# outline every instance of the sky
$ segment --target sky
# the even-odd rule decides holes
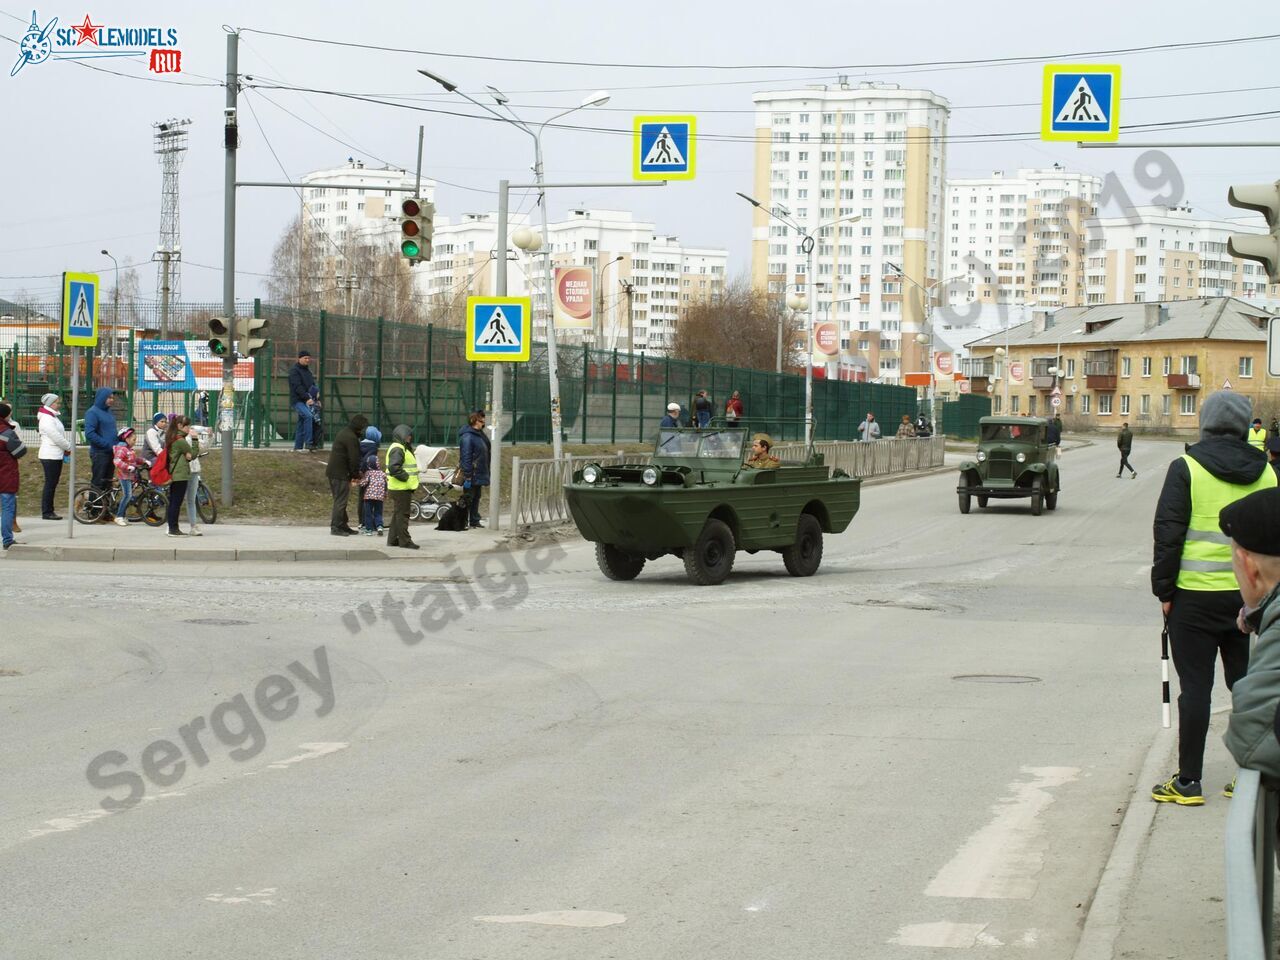
[[[504,91],[521,117],[537,122],[603,88],[613,95],[605,108],[580,111],[573,123],[629,131],[634,114],[695,113],[700,135],[696,180],[650,189],[604,188],[555,191],[549,205],[552,219],[579,205],[628,210],[688,245],[728,248],[732,275],[749,268],[751,209],[734,191],[752,192],[752,93],[826,82],[875,80],[931,90],[951,100],[950,135],[1005,135],[948,145],[948,176],[959,177],[1054,163],[1103,176],[1113,171],[1135,204],[1147,203],[1167,189],[1133,169],[1139,150],[1088,150],[1038,140],[1042,63],[1053,61],[1122,64],[1122,125],[1256,113],[1280,108],[1280,38],[1184,50],[1110,54],[1097,51],[1280,34],[1280,15],[1273,0],[1233,2],[1230,17],[1215,18],[1203,2],[1028,4],[799,2],[716,0],[671,4],[587,5],[556,0],[338,4],[322,0],[218,3],[99,2],[76,6],[62,0],[36,9],[41,26],[56,15],[59,29],[79,24],[176,29],[182,73],[149,74],[145,60],[126,59],[29,63],[13,77],[0,69],[0,298],[25,293],[56,302],[62,270],[111,273],[101,249],[139,264],[142,297],[157,297],[152,255],[159,237],[161,180],[151,124],[173,117],[191,119],[190,146],[181,175],[182,299],[220,301],[223,206],[222,114],[227,24],[241,30],[240,69],[258,84],[419,99],[404,102],[433,111],[477,112],[415,72],[423,67],[478,95],[490,84]],[[510,125],[291,90],[250,89],[241,98],[240,180],[282,180],[356,159],[414,169],[418,124],[425,125],[424,175],[436,179],[439,216],[493,210],[498,179],[528,180],[532,161],[531,140]],[[1226,205],[1227,185],[1280,179],[1280,149],[1168,149],[1185,186],[1181,199],[1207,216],[1244,215]],[[291,189],[241,189],[237,236],[237,298],[263,295],[272,249],[300,203]],[[547,180],[631,180],[631,139],[617,133],[550,129],[544,139]],[[1158,133],[1125,133],[1123,140],[1280,140],[1279,113],[1259,120]],[[33,11],[0,1],[0,66],[12,66]],[[399,52],[297,41],[254,30],[416,51]],[[512,62],[520,59],[589,62],[585,65]],[[992,58],[1029,57],[1028,62],[991,65]],[[528,209],[529,199],[513,197],[513,210]]]

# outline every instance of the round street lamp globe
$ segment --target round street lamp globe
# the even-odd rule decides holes
[[[786,305],[793,310],[804,310],[807,305],[807,298],[801,294],[792,293],[787,296],[786,301]]]
[[[529,252],[538,250],[541,246],[541,236],[535,231],[526,227],[522,227],[515,230],[512,234],[511,239],[513,244],[520,249]]]

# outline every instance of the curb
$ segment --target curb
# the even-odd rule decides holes
[[[192,562],[259,561],[282,562],[305,561],[354,561],[395,559],[402,555],[373,549],[346,550],[340,549],[299,549],[295,550],[258,548],[181,548],[64,546],[60,545],[42,546],[16,544],[6,552],[16,560],[49,561],[139,562]]]
[[[1089,907],[1079,941],[1072,955],[1072,960],[1112,960],[1116,941],[1121,930],[1121,916],[1135,883],[1138,865],[1150,835],[1158,805],[1150,799],[1151,784],[1159,782],[1167,771],[1176,745],[1175,728],[1159,729],[1145,759],[1112,849]]]

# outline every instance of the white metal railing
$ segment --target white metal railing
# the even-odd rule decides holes
[[[1280,795],[1262,785],[1260,771],[1253,769],[1239,768],[1225,831],[1227,960],[1266,960],[1273,955],[1272,948],[1276,831],[1277,813],[1280,809]]]
[[[628,463],[647,463],[652,455],[648,453],[602,456],[572,455],[560,460],[512,458],[511,494],[509,510],[511,527],[568,521],[570,516],[563,489],[577,469],[591,462],[606,466]],[[867,442],[851,441],[819,441],[814,444],[815,451],[823,455],[825,465],[859,478],[907,472],[939,466],[944,463],[945,436],[925,438],[890,439]],[[803,461],[807,448],[803,443],[777,444],[772,451],[784,461]]]

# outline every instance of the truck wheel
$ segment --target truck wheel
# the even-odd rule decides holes
[[[979,495],[977,498],[977,503],[979,507],[985,509],[988,505],[988,496]]]
[[[812,514],[803,514],[799,519],[795,542],[781,551],[785,567],[793,577],[812,576],[820,566],[823,549],[823,536],[820,522]]]
[[[596,559],[601,572],[611,580],[624,581],[635,579],[642,570],[646,562],[645,558],[627,553],[610,544],[596,543]]]
[[[1031,508],[1033,516],[1040,516],[1043,511],[1045,500],[1043,489],[1043,479],[1037,476],[1033,481],[1032,488]]]
[[[735,547],[732,532],[728,526],[720,520],[713,518],[707,520],[695,543],[684,550],[683,559],[687,575],[691,583],[699,585],[714,585],[722,583],[728,576],[733,566]]]
[[[1046,495],[1045,500],[1045,506],[1047,510],[1052,511],[1056,510],[1059,490],[1055,489]]]
[[[971,496],[967,493],[963,492],[959,494],[959,509],[962,514],[969,514],[971,505]]]

